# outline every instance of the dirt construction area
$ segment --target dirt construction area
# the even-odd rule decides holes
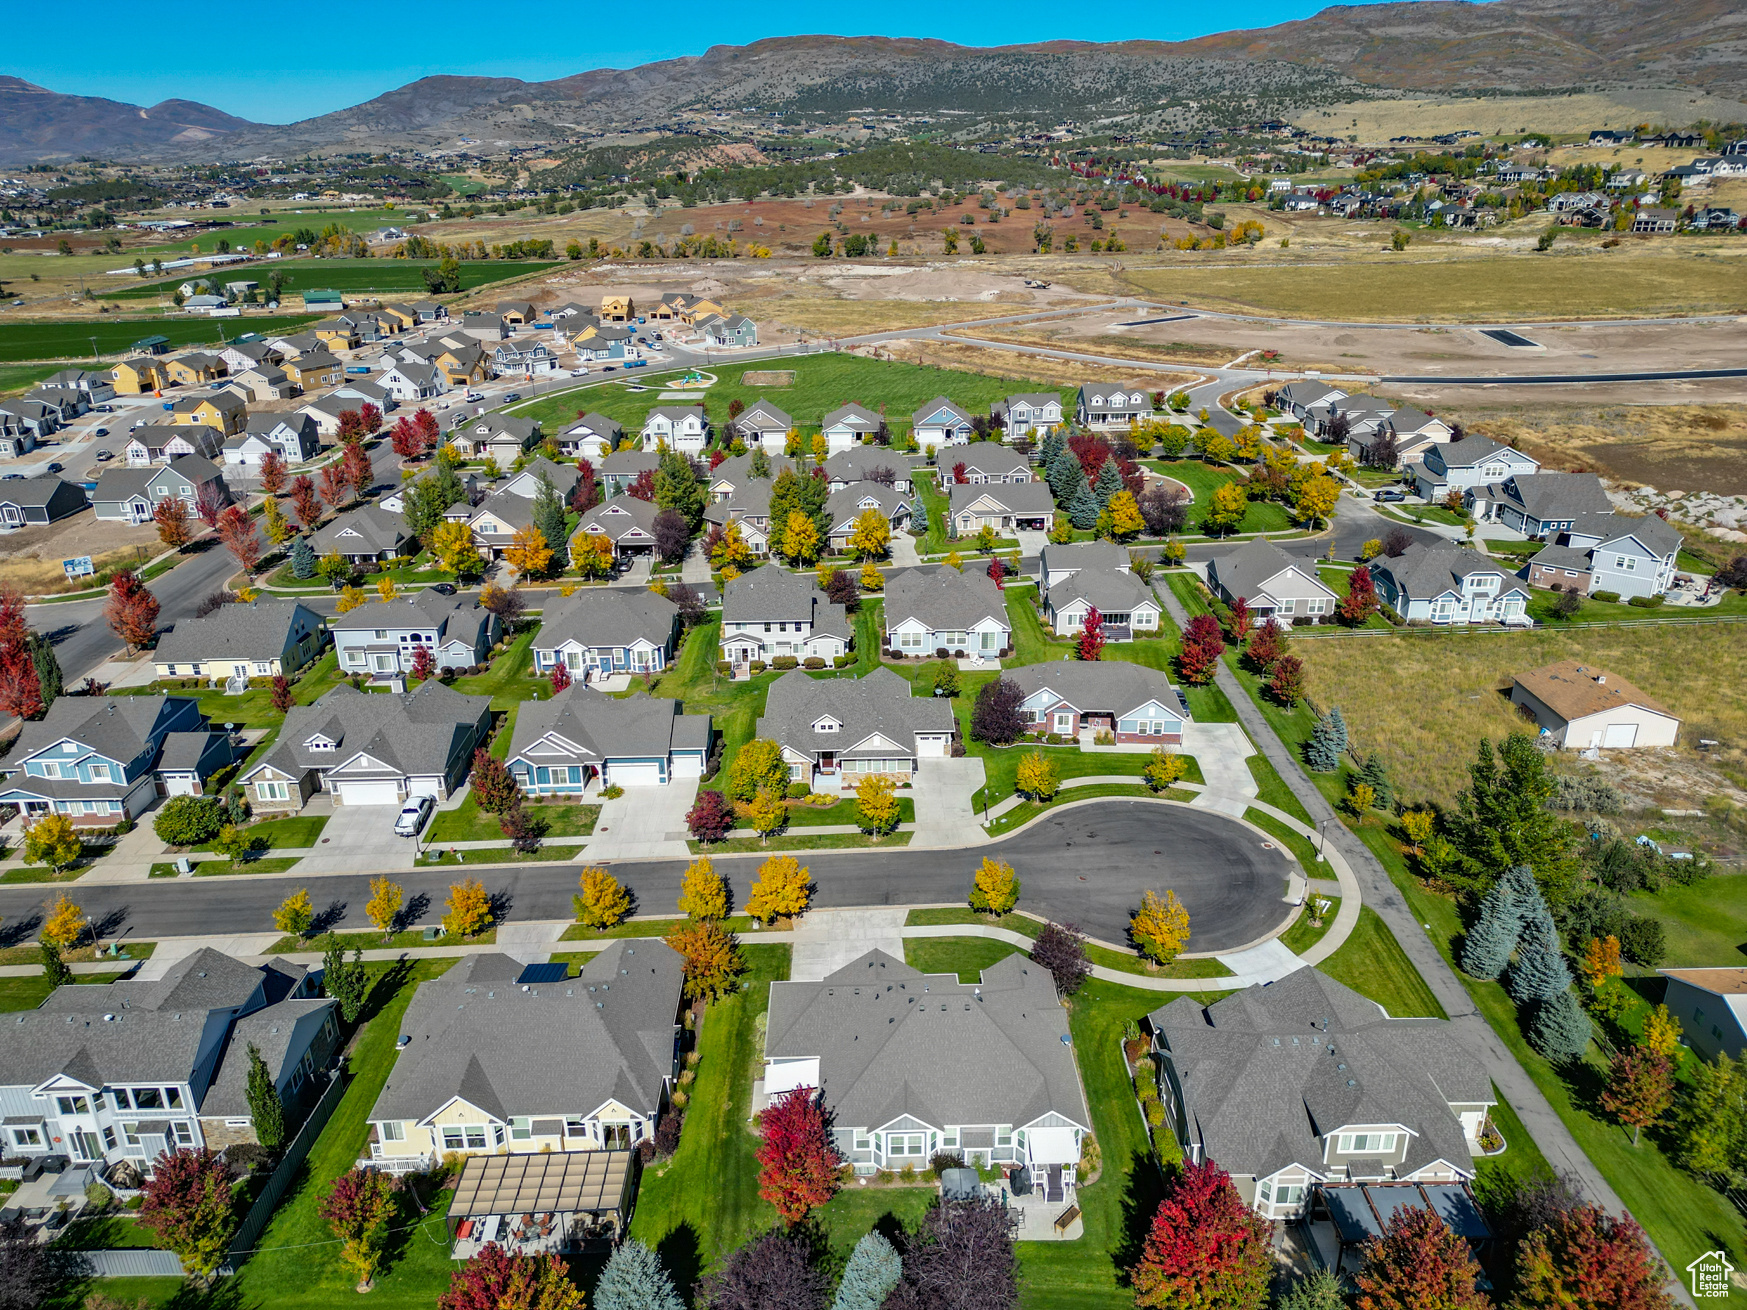
[[[89,508],[51,525],[28,527],[0,535],[0,586],[17,587],[28,595],[45,595],[77,590],[90,584],[70,581],[62,567],[62,560],[91,555],[96,571],[120,563],[145,562],[162,550],[154,525],[133,526],[118,522],[97,520]]]

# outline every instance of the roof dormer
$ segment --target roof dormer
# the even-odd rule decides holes
[[[813,731],[821,733],[834,733],[841,730],[842,722],[831,715],[821,717],[812,724]]]
[[[304,743],[305,749],[314,752],[330,752],[336,749],[338,745],[338,741],[324,733],[318,732],[307,738]]]

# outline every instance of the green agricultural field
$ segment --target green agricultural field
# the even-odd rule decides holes
[[[0,366],[0,395],[25,391],[55,372],[59,371],[60,364],[46,364],[15,366]]]
[[[294,301],[297,294],[305,290],[332,289],[344,294],[365,293],[426,297],[430,294],[422,274],[438,265],[436,260],[374,259],[307,259],[255,263],[237,266],[233,272],[224,268],[123,287],[106,293],[105,300],[167,299],[191,276],[203,279],[214,276],[221,280],[245,279],[260,282],[264,289],[269,275],[282,274],[284,302]],[[462,290],[466,290],[535,273],[555,266],[548,261],[480,261],[461,263]]]
[[[310,314],[296,314],[224,319],[167,317],[0,323],[0,362],[43,360],[89,361],[93,356],[93,340],[98,354],[112,356],[124,354],[137,340],[156,335],[167,337],[173,349],[205,345],[216,345],[248,332],[267,334],[292,332],[322,316]]]
[[[909,430],[911,413],[943,394],[971,413],[987,413],[990,403],[1008,394],[1023,391],[1060,391],[1046,384],[994,378],[958,370],[874,360],[843,354],[823,354],[715,369],[718,382],[700,395],[712,423],[719,428],[727,422],[729,404],[737,399],[749,405],[761,397],[789,413],[803,430],[816,429],[825,413],[851,400],[877,412],[883,407],[893,433]],[[623,385],[597,386],[546,398],[515,408],[516,415],[540,419],[546,431],[561,430],[581,409],[594,411],[639,429],[649,410],[664,402],[658,400],[662,379],[678,379],[677,374],[638,375],[634,381],[646,391],[627,391]],[[741,378],[747,372],[793,372],[791,386],[746,386]]]

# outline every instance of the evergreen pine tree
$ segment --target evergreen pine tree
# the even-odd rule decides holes
[[[1097,497],[1100,507],[1106,506],[1113,495],[1125,488],[1122,477],[1114,459],[1106,459],[1099,467],[1093,490]]]
[[[293,576],[300,580],[306,580],[314,575],[317,559],[315,553],[305,537],[299,535],[293,542],[290,552]]]
[[[1543,893],[1530,865],[1520,864],[1508,869],[1501,881],[1508,885],[1521,904],[1526,907],[1524,913],[1525,920],[1532,915],[1551,917]]]
[[[1078,461],[1066,447],[1058,448],[1056,455],[1045,463],[1045,480],[1059,503],[1071,488],[1071,479],[1079,469]]]
[[[1334,727],[1330,717],[1325,716],[1318,720],[1304,749],[1305,762],[1313,771],[1325,773],[1334,772],[1339,766],[1339,750],[1335,744],[1336,736]]]
[[[1520,1007],[1546,1001],[1570,989],[1571,976],[1560,952],[1557,934],[1551,929],[1551,919],[1536,916],[1528,919],[1519,938],[1516,956],[1506,980],[1506,988]]]
[[[63,673],[55,653],[48,639],[36,631],[29,631],[25,642],[39,681],[39,693],[45,712],[63,691]]]
[[[1068,495],[1060,504],[1075,529],[1090,530],[1096,526],[1101,510],[1101,505],[1089,485],[1083,473],[1076,470]]]
[[[50,989],[72,984],[75,976],[63,960],[60,946],[55,942],[44,940],[39,942],[39,952],[41,957],[43,974],[47,985]]]
[[[286,1127],[283,1104],[271,1073],[264,1061],[256,1044],[251,1041],[247,1047],[249,1066],[246,1084],[246,1096],[258,1143],[267,1150],[276,1150],[284,1144]]]
[[[1333,706],[1330,711],[1329,718],[1331,728],[1333,748],[1338,756],[1345,753],[1348,749],[1350,744],[1348,731],[1338,706]]]
[[[606,1263],[593,1297],[594,1310],[683,1310],[684,1305],[658,1255],[639,1240],[632,1239],[620,1244]]]
[[[1460,959],[1461,968],[1472,977],[1489,980],[1497,980],[1517,945],[1523,923],[1523,907],[1508,884],[1500,883],[1482,900],[1479,916],[1464,937]]]
[[[548,568],[552,576],[561,573],[569,566],[567,520],[565,510],[549,477],[543,473],[540,478],[540,486],[533,502],[532,524],[541,534],[552,555]]]
[[[1378,810],[1388,811],[1393,808],[1393,791],[1386,763],[1379,752],[1372,752],[1365,761],[1360,774],[1360,780],[1373,788],[1374,797],[1373,804]]]
[[[1572,992],[1566,990],[1537,1007],[1534,1020],[1528,1035],[1531,1045],[1551,1062],[1560,1063],[1581,1059],[1592,1036],[1591,1021]]]
[[[1047,469],[1051,466],[1056,458],[1065,448],[1065,439],[1058,429],[1052,427],[1042,440],[1040,451],[1040,464]]]
[[[670,451],[662,457],[655,475],[655,504],[660,508],[676,510],[685,520],[689,531],[696,532],[701,522],[705,501],[704,489],[690,460],[678,451]]]
[[[876,1230],[868,1233],[855,1246],[842,1276],[831,1310],[878,1310],[902,1277],[902,1262],[897,1252],[888,1239]]]

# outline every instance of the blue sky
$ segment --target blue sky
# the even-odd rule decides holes
[[[78,8],[78,32],[69,31],[64,12],[39,4],[17,6],[8,20],[9,57],[0,70],[54,90],[150,105],[171,97],[192,99],[259,122],[287,122],[347,107],[426,75],[442,73],[549,79],[593,68],[624,67],[767,37],[800,33],[867,34],[871,11],[859,22],[830,7],[779,0],[757,5],[514,7],[506,11],[454,0],[307,12],[195,0],[169,13],[115,0],[89,0]],[[878,34],[936,38],[973,46],[1052,40],[1184,39],[1236,26],[1259,27],[1308,16],[1324,6],[1314,0],[1264,0],[1240,9],[1167,6],[1144,18],[1129,4],[1104,15],[1091,5],[1069,18],[1057,7],[971,0],[878,18]]]

